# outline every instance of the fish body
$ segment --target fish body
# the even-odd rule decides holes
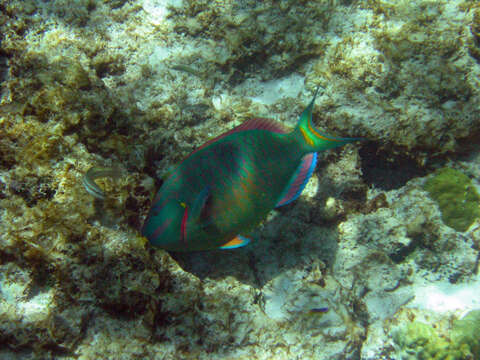
[[[241,235],[248,232],[257,226],[273,208],[283,205],[297,198],[314,170],[316,159],[316,152],[348,143],[358,139],[333,137],[319,133],[311,122],[314,98],[310,104],[301,115],[298,125],[293,131],[289,131],[277,122],[267,119],[253,119],[206,143],[192,153],[172,171],[154,198],[151,208],[143,227],[142,232],[153,245],[172,251],[192,251],[239,247],[247,244],[250,240]]]

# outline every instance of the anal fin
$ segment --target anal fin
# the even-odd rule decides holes
[[[251,242],[251,240],[241,235],[237,235],[237,236],[219,248],[222,249],[233,249],[245,246]]]

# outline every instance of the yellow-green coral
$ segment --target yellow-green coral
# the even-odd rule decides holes
[[[480,197],[470,179],[460,171],[449,168],[442,168],[437,171],[434,177],[427,180],[425,184],[425,189],[438,204],[441,211],[444,223],[458,231],[466,231],[474,221],[475,219],[480,217]]]
[[[443,355],[448,349],[448,342],[444,339],[439,337],[432,327],[422,322],[412,322],[406,326],[406,328],[399,331],[394,335],[394,341],[405,351],[405,355],[402,356],[402,359],[443,359]]]
[[[480,355],[480,339],[478,336],[480,329],[480,310],[475,310],[468,313],[463,319],[455,321],[452,328],[450,340],[440,336],[436,330],[431,326],[421,322],[412,322],[405,327],[394,334],[394,341],[402,350],[401,359],[440,359],[444,360],[469,359],[477,359]]]
[[[480,310],[471,311],[463,318],[454,322],[454,327],[452,333],[452,343],[457,345],[462,352],[464,358],[469,358],[476,359],[480,358]]]

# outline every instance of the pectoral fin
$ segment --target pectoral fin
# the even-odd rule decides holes
[[[180,205],[185,208],[181,223],[181,241],[186,245],[188,241],[187,233],[188,234],[192,228],[192,225],[196,222],[202,221],[203,218],[208,215],[210,201],[209,200],[211,197],[210,187],[206,186],[197,196],[194,201],[190,209],[185,203],[181,202]]]
[[[209,206],[211,202],[211,194],[210,187],[206,186],[197,196],[192,205],[191,213],[192,219],[196,219],[203,218],[207,216],[209,210]]]

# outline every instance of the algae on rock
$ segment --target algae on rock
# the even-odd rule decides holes
[[[480,217],[480,196],[471,181],[466,175],[459,171],[451,168],[441,168],[435,174],[435,176],[427,180],[425,184],[425,189],[438,204],[442,214],[442,218],[445,224],[458,231],[466,231],[475,220]]]
[[[478,134],[478,15],[470,29],[472,13],[460,7],[468,1],[348,1],[118,0],[43,1],[11,0],[0,3],[0,232],[0,344],[0,357],[82,358],[243,359],[325,358],[334,359],[357,358],[374,321],[380,324],[411,298],[408,284],[421,277],[434,281],[439,277],[465,283],[470,277],[478,254],[469,241],[440,222],[440,213],[417,183],[386,193],[365,186],[360,164],[365,158],[349,148],[320,159],[321,179],[315,176],[298,202],[281,210],[262,228],[259,242],[237,252],[191,256],[192,272],[185,271],[165,251],[146,247],[137,232],[147,207],[152,178],[156,178],[202,142],[253,116],[270,116],[287,123],[295,120],[317,84],[325,87],[318,99],[315,122],[349,135],[364,135],[382,142],[386,154],[393,156],[389,143],[415,150],[443,153],[456,149],[458,139]],[[131,174],[111,189],[114,199],[99,206],[87,195],[80,179],[89,166],[119,164]],[[174,69],[176,63],[192,66],[200,76]],[[460,342],[469,344],[470,353],[479,352],[468,335],[459,335]],[[193,271],[202,267],[201,256],[206,266],[203,278]],[[390,340],[382,334],[377,341],[385,344]],[[310,310],[330,308],[324,315]],[[281,319],[268,316],[277,309]],[[362,358],[381,358],[379,352]]]
[[[480,310],[472,310],[464,318],[454,321],[450,334],[448,337],[439,334],[438,330],[429,325],[419,321],[412,322],[396,332],[393,337],[395,342],[402,350],[401,355],[401,359],[426,359],[477,359],[480,355],[480,339],[478,335],[480,330]]]
[[[464,356],[473,355],[474,359],[480,358],[480,310],[472,310],[463,318],[454,322],[452,336],[453,344],[457,344],[460,348]]]

